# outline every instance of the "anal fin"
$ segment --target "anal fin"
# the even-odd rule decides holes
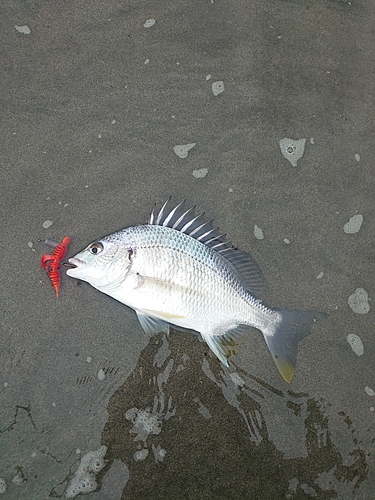
[[[228,334],[224,335],[205,335],[201,333],[203,339],[208,345],[213,352],[224,365],[228,367],[228,358],[235,353],[234,352],[235,342]]]

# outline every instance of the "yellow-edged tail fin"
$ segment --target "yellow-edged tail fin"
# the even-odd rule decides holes
[[[274,311],[278,313],[281,317],[280,321],[274,331],[264,332],[264,336],[275,363],[281,375],[285,381],[289,383],[292,379],[294,375],[299,341],[309,334],[312,327],[316,320],[328,316],[324,313],[312,311],[285,310],[279,309]]]

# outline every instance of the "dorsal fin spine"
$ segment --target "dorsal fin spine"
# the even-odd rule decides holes
[[[188,232],[189,228],[190,228],[196,224],[198,223],[199,225],[199,219],[205,220],[204,219],[204,213],[202,213],[186,223],[180,230],[180,231],[185,233]],[[192,232],[188,233],[191,234],[192,234]]]
[[[157,225],[162,225],[163,222],[165,217],[165,213],[164,215],[165,210],[171,199],[171,197],[169,197],[162,207],[158,215],[156,222]],[[180,205],[183,203],[186,203],[184,202],[183,201]],[[176,209],[178,208],[177,206]]]
[[[155,205],[150,215],[149,224],[168,227],[183,233],[192,237],[196,240],[205,245],[225,259],[233,266],[242,282],[244,288],[250,292],[254,297],[259,298],[265,289],[265,283],[260,270],[258,266],[248,254],[239,250],[233,246],[231,241],[226,240],[226,234],[220,234],[218,228],[213,226],[213,219],[205,222],[203,213],[195,217],[195,205],[187,210],[185,210],[185,200],[172,209],[168,209],[171,198],[168,198],[158,213]]]
[[[213,219],[210,220],[202,224],[195,229],[190,233],[189,234],[196,239],[200,236],[199,235],[200,232],[205,230],[206,226],[212,228]]]
[[[200,241],[208,242],[216,238],[216,236],[215,236],[218,231],[218,229],[217,227],[210,230],[196,238],[197,239]],[[209,237],[212,235],[212,238]]]
[[[178,230],[182,230],[178,227],[182,224],[183,224],[185,218],[189,216],[189,212],[190,214],[191,212],[194,217],[195,207],[195,205],[183,213],[179,219],[174,223],[172,227]]]
[[[169,214],[165,219],[163,222],[163,225],[168,227],[169,225],[169,223],[173,218],[176,213],[176,212],[180,207],[184,206],[185,202],[185,199],[184,201],[175,207]]]

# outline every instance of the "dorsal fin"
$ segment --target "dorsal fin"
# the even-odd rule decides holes
[[[259,299],[264,293],[266,288],[266,284],[259,267],[250,255],[233,247],[232,242],[227,240],[226,234],[221,234],[218,227],[213,227],[213,220],[205,221],[204,213],[197,216],[195,214],[195,205],[187,209],[185,200],[173,208],[170,197],[158,211],[155,203],[151,213],[148,224],[169,227],[184,233],[206,245],[229,261],[236,271],[244,287],[253,295]]]

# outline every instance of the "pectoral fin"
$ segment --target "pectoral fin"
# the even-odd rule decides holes
[[[147,334],[152,334],[162,332],[169,334],[169,323],[161,319],[149,316],[139,311],[136,311],[138,318],[143,329]]]

